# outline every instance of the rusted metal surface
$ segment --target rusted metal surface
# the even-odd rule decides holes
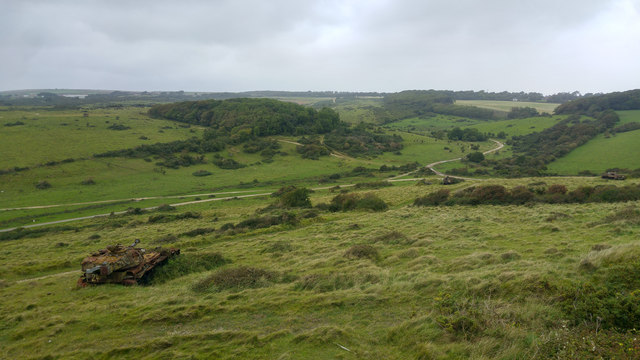
[[[124,246],[120,244],[107,246],[107,248],[98,251],[85,258],[81,263],[82,274],[78,281],[78,286],[82,287],[95,284],[116,283],[127,285],[134,285],[147,274],[153,268],[165,262],[171,257],[179,254],[181,250],[173,248],[166,249],[158,248],[150,250],[134,247],[140,242],[137,240],[130,246]]]

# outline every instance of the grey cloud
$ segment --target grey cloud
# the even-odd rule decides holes
[[[302,90],[317,89],[390,91],[411,88],[425,88],[557,91],[565,90],[602,91],[621,90],[638,85],[629,79],[640,78],[634,59],[640,55],[639,0],[601,0],[473,1],[377,0],[253,1],[231,0],[209,1],[140,1],[10,0],[0,3],[0,88],[57,87],[231,91],[258,89]]]

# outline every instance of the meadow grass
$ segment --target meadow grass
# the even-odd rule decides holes
[[[539,117],[520,119],[515,119],[487,122],[485,122],[469,126],[469,127],[478,129],[481,133],[491,133],[496,134],[503,132],[508,136],[519,136],[529,134],[535,132],[539,132],[556,124],[561,120],[565,118],[564,116],[554,116],[550,117]]]
[[[147,108],[133,107],[124,108],[92,109],[87,111],[88,116],[84,117],[82,110],[71,110],[67,111],[40,109],[0,111],[0,153],[4,155],[0,159],[0,169],[19,167],[30,167],[48,162],[69,159],[87,158],[97,153],[133,147],[137,145],[188,139],[195,136],[200,137],[203,129],[196,127],[187,128],[168,120],[151,119],[146,113]],[[112,130],[107,127],[116,124],[131,128],[126,130]],[[11,126],[3,125],[22,121],[25,125]]]
[[[227,262],[216,261],[208,270],[188,271],[154,285],[127,287],[111,285],[75,290],[76,273],[69,274],[89,252],[115,242],[128,243],[139,237],[148,248],[167,235],[178,235],[189,230],[242,221],[273,200],[256,199],[202,204],[177,211],[199,211],[201,218],[149,224],[148,213],[80,222],[77,229],[48,233],[38,237],[4,241],[0,261],[0,356],[4,358],[209,358],[376,358],[395,359],[418,358],[566,358],[551,350],[557,344],[551,335],[567,326],[566,315],[558,303],[564,284],[591,280],[591,273],[580,269],[581,261],[590,258],[601,273],[611,261],[626,262],[619,254],[637,244],[638,226],[623,219],[601,222],[633,204],[575,204],[571,205],[410,207],[414,198],[443,187],[436,185],[403,184],[372,191],[392,207],[384,213],[361,212],[320,213],[319,217],[301,220],[297,225],[284,225],[238,233],[217,233],[191,237],[176,236],[170,245],[181,247],[183,259],[203,260],[217,253]],[[230,288],[198,287],[205,280],[230,274],[248,266],[270,274],[256,286],[244,286],[242,280]],[[602,183],[601,179],[562,179],[569,188]],[[325,191],[312,193],[312,204],[329,201],[334,194]],[[535,182],[541,179],[493,180],[508,187]],[[377,256],[350,256],[350,250],[358,246],[374,250]],[[55,277],[23,282],[16,281],[59,272]],[[455,191],[473,185],[469,182],[447,187]],[[609,252],[599,255],[593,252],[603,248]]]

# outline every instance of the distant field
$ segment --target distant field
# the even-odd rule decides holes
[[[539,117],[520,119],[515,119],[477,123],[468,127],[477,128],[480,132],[487,133],[492,133],[496,134],[503,131],[509,136],[518,136],[541,131],[554,125],[566,116],[553,116],[551,117]]]
[[[522,135],[543,130],[554,125],[564,117],[557,116],[547,117],[538,117],[522,119],[517,119],[493,121],[486,121],[476,120],[445,115],[436,115],[436,116],[425,118],[410,118],[388,124],[386,126],[392,129],[396,129],[427,134],[434,130],[448,130],[455,127],[466,128],[466,127],[475,128],[484,133],[492,133],[496,134],[503,131],[509,136]]]
[[[551,103],[525,102],[503,101],[475,100],[457,100],[455,104],[462,105],[477,106],[477,107],[490,109],[493,110],[505,112],[509,112],[513,107],[531,107],[536,109],[540,112],[546,112],[551,114],[557,106],[561,104]]]
[[[201,135],[201,129],[197,127],[187,127],[172,121],[152,119],[146,114],[146,108],[134,108],[89,110],[86,118],[80,110],[66,111],[34,110],[0,111],[0,169],[18,166],[22,167],[71,158],[83,158],[102,152],[133,147],[138,145],[179,140]],[[124,130],[112,130],[107,128],[114,125],[120,125],[131,128]],[[5,126],[19,122],[24,125]]]
[[[423,133],[428,133],[433,130],[447,130],[456,127],[460,127],[462,128],[481,123],[485,121],[476,120],[448,115],[437,114],[437,115],[429,117],[417,117],[405,119],[387,124],[386,126],[392,129],[397,129],[405,131],[409,131]]]
[[[576,174],[581,171],[585,170],[589,170],[595,173],[599,173],[613,167],[633,169],[640,168],[640,130],[616,134],[608,138],[603,135],[599,135],[587,143],[575,149],[565,156],[553,162],[548,165],[548,171],[553,173],[564,174]],[[618,112],[621,118],[620,124],[635,121],[640,122],[640,110],[634,111],[622,111]]]

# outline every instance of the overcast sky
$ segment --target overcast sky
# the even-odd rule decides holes
[[[39,88],[214,91],[281,90],[394,91],[408,89],[434,89],[508,91],[536,91],[548,94],[563,91],[600,92],[621,91],[640,87],[640,0],[243,0],[0,0],[0,90]]]

